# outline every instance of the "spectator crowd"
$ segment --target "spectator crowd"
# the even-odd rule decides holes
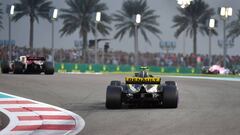
[[[176,54],[174,53],[164,54],[166,53],[151,53],[147,52],[145,53],[140,53],[139,56],[139,61],[140,65],[147,66],[174,66],[195,67],[199,66],[197,67],[205,66],[209,65],[210,57],[207,55],[198,55],[192,54],[184,55],[180,53]],[[134,53],[129,53],[121,51],[109,51],[107,52],[99,51],[99,57],[98,55],[99,60],[99,63],[110,64],[120,65],[121,64],[128,64],[133,65],[134,63]],[[56,49],[55,52],[55,61],[59,62],[80,63],[84,63],[82,59],[82,51],[75,48],[73,49]],[[13,46],[12,51],[12,55],[13,59],[15,59],[23,55],[27,55],[31,54],[31,52],[28,48],[24,47]],[[45,48],[39,48],[37,49],[33,49],[32,54],[32,55],[37,56],[43,56],[50,60],[52,59],[51,54],[51,49]],[[231,66],[240,65],[240,58],[239,54],[234,56],[227,56],[226,60],[228,64],[228,66]],[[0,46],[0,56],[1,60],[6,60],[10,54],[9,50],[10,49],[5,46]],[[222,65],[223,63],[223,56],[221,55],[213,55],[212,57],[212,61],[211,65],[214,64],[218,64]],[[88,63],[94,63],[94,51],[89,51],[87,59]]]

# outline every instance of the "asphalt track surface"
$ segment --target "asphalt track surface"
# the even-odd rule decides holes
[[[75,75],[57,74],[52,76],[40,75],[6,75],[0,74],[0,91],[58,106],[76,113],[82,117],[86,123],[85,127],[80,134],[83,135],[161,135],[232,135],[240,135],[240,82],[206,80],[171,78],[163,77],[163,80],[176,80],[179,88],[179,94],[180,100],[178,109],[148,108],[126,108],[118,110],[109,110],[105,109],[105,98],[106,88],[110,81],[118,79],[123,80],[125,75]]]

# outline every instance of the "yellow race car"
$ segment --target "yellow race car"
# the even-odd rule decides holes
[[[127,77],[125,78],[125,82],[117,81],[111,81],[110,85],[107,87],[106,98],[106,102],[105,104],[106,108],[111,109],[121,109],[123,104],[131,105],[141,105],[145,104],[150,105],[155,105],[167,108],[177,108],[178,106],[178,92],[176,83],[173,81],[166,81],[165,83],[161,84],[161,78],[159,77],[152,77],[154,76],[148,74],[147,69],[149,68],[145,67],[141,67],[141,71],[139,73],[135,73],[134,77]]]

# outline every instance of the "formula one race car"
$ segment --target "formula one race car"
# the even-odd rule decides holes
[[[209,67],[208,66],[204,66],[202,69],[202,73],[205,74],[218,74],[225,75],[232,74],[234,75],[239,74],[239,70],[237,69],[233,69],[231,70],[227,68],[222,67],[219,65],[213,65]]]
[[[106,102],[105,104],[107,109],[117,109],[122,108],[123,103],[124,104],[131,105],[156,105],[161,107],[170,108],[177,108],[178,106],[178,92],[176,83],[173,81],[167,81],[163,84],[161,84],[161,78],[153,77],[154,76],[148,74],[147,69],[146,67],[142,67],[140,72],[139,73],[135,73],[135,77],[126,77],[125,80],[125,84],[120,81],[111,81],[110,85],[107,87],[106,98]]]
[[[12,62],[4,61],[1,64],[1,72],[5,74],[10,73],[8,72],[13,72],[15,74],[41,74],[42,72],[46,74],[54,74],[54,67],[52,62],[48,62],[44,57],[40,57],[26,56],[20,56],[19,59]]]

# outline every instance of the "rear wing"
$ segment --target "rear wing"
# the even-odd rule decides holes
[[[145,66],[140,67],[141,70],[148,70],[149,68]]]
[[[36,60],[36,61],[40,60],[38,61],[45,61],[46,60],[45,57],[37,57],[31,56],[26,58],[28,59],[26,60],[31,61]]]
[[[161,78],[149,77],[144,78],[136,77],[126,77],[125,80],[126,84],[160,84],[161,82]]]

